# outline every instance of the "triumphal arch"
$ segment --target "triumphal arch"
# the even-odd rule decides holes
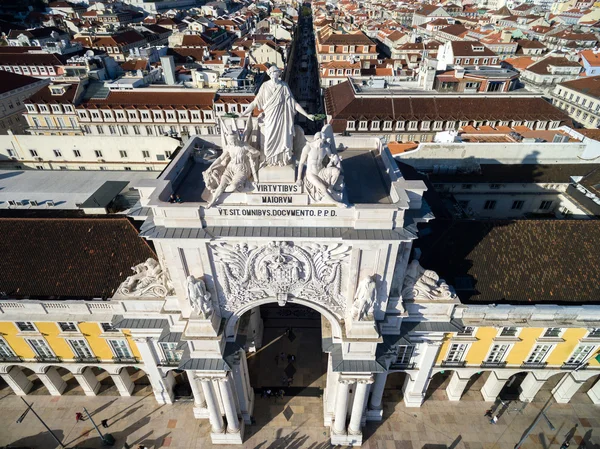
[[[323,318],[322,348],[327,354],[326,386],[323,392],[323,420],[333,443],[361,445],[364,421],[381,419],[381,398],[390,366],[396,362],[398,344],[402,344],[402,323],[409,315],[406,299],[437,299],[434,314],[449,322],[449,311],[443,304],[456,304],[454,294],[442,283],[427,283],[419,266],[408,266],[417,223],[431,217],[421,195],[427,189],[421,181],[406,181],[387,149],[376,139],[334,136],[328,124],[315,136],[305,136],[293,120],[297,113],[313,119],[296,101],[276,70],[241,117],[220,117],[220,139],[192,137],[158,179],[138,186],[143,202],[131,215],[142,221],[140,236],[153,243],[158,260],[140,261],[112,299],[122,302],[127,314],[115,318],[115,326],[129,329],[138,345],[158,401],[172,402],[170,380],[156,344],[169,341],[183,353],[176,367],[187,374],[194,397],[195,417],[210,420],[212,443],[234,444],[243,442],[245,426],[251,424],[255,397],[246,359],[249,346],[260,345],[261,317],[256,311],[265,304],[302,305],[319,312]],[[405,390],[406,403],[420,404],[428,374],[413,373]],[[431,365],[440,343],[419,340],[418,360]]]

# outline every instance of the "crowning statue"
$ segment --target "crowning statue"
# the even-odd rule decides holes
[[[312,198],[316,201],[320,201],[324,198],[343,207],[345,204],[334,197],[332,193],[341,177],[341,160],[335,149],[332,139],[327,137],[330,132],[331,125],[325,125],[321,132],[316,133],[312,142],[307,142],[303,148],[299,162],[296,182],[298,184],[302,183],[303,168],[306,164],[306,173],[304,183],[307,191]]]
[[[419,261],[415,259],[408,266],[402,290],[402,298],[416,300],[455,299],[456,295],[449,285],[442,279],[440,279],[436,272],[424,268],[420,265]]]
[[[364,278],[359,284],[356,292],[351,315],[353,320],[360,321],[370,321],[374,320],[374,312],[377,295],[377,290],[375,276],[371,275]]]
[[[161,266],[156,260],[149,258],[144,262],[130,268],[134,271],[134,275],[127,277],[116,292],[125,296],[138,297],[145,296],[160,297],[168,295],[172,290],[166,275]]]
[[[207,207],[212,207],[223,193],[241,190],[251,175],[258,184],[257,169],[261,153],[249,144],[252,132],[252,119],[248,119],[244,132],[238,130],[236,121],[232,119],[232,126],[228,127],[223,120],[222,124],[223,152],[203,174],[206,187],[212,192],[212,198]]]
[[[211,295],[206,288],[204,281],[200,279],[196,279],[193,275],[187,277],[185,286],[188,299],[193,310],[197,312],[202,319],[210,319],[213,312],[213,307],[211,301]]]
[[[264,136],[263,148],[266,166],[285,166],[290,164],[292,159],[294,135],[294,117],[297,112],[314,121],[314,116],[308,114],[294,98],[288,85],[280,79],[281,71],[278,67],[272,66],[266,71],[271,79],[262,84],[256,97],[241,115],[242,117],[251,115],[255,108],[262,109],[262,128]]]

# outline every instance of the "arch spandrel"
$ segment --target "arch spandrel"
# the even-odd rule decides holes
[[[222,317],[228,318],[232,315],[239,317],[246,311],[261,304],[276,302],[282,305],[289,301],[305,305],[314,309],[336,322],[335,326],[339,327],[344,318],[349,303],[343,291],[343,285],[348,276],[351,247],[340,242],[326,243],[275,241],[267,243],[258,243],[221,241],[210,243],[209,248],[210,256],[215,268],[215,283]]]

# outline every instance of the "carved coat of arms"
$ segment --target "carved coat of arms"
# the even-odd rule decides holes
[[[211,246],[219,271],[218,281],[222,288],[225,296],[221,301],[221,306],[225,310],[233,312],[251,301],[271,297],[277,298],[280,305],[284,305],[290,295],[322,304],[334,312],[343,315],[345,307],[345,301],[341,294],[342,261],[350,255],[350,248],[341,244],[308,244],[301,246],[285,242],[273,242],[263,246],[252,246],[245,244],[232,244],[223,242]]]

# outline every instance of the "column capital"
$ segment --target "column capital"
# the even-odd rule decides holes
[[[360,384],[372,384],[374,381],[374,377],[372,376],[368,378],[361,378],[357,379],[357,382]]]
[[[356,382],[356,379],[354,378],[339,378],[338,381],[341,384],[348,385],[352,384]]]

